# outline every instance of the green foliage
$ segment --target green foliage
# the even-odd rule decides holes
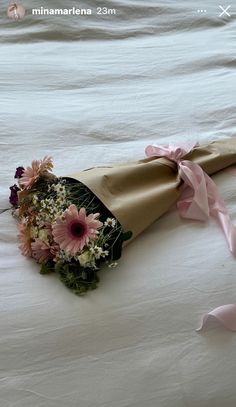
[[[49,263],[44,263],[41,265],[40,274],[45,275],[45,274],[49,274],[55,271],[55,268],[54,263],[48,262]]]
[[[82,295],[89,290],[97,288],[97,284],[99,280],[97,275],[97,271],[89,268],[84,268],[79,265],[79,263],[69,263],[65,264],[61,262],[56,264],[55,270],[59,275],[62,282],[77,295]]]

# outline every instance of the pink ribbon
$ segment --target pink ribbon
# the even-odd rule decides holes
[[[216,321],[222,325],[227,329],[232,331],[236,331],[236,305],[234,304],[228,304],[216,308],[214,309],[204,316],[201,324],[200,328],[197,329],[198,332],[203,330],[204,328],[209,326],[211,321],[211,320]]]
[[[181,217],[195,220],[204,221],[208,220],[210,216],[214,217],[220,225],[224,233],[230,250],[236,258],[236,229],[231,220],[225,204],[217,189],[216,185],[213,181],[202,169],[199,165],[191,161],[181,159],[192,150],[196,143],[184,147],[168,146],[170,147],[152,146],[150,145],[146,147],[145,152],[148,157],[154,156],[159,157],[165,157],[174,162],[178,165],[179,175],[184,182],[183,191],[177,203],[177,207]],[[204,316],[202,326],[200,329],[205,326],[212,316],[222,323],[225,327],[232,330],[236,330],[236,305],[225,305],[215,309]]]
[[[186,149],[174,146],[164,147],[147,146],[145,152],[148,157],[154,156],[161,157],[165,157],[177,163],[180,176],[184,182],[184,185],[182,193],[177,203],[177,207],[181,217],[194,220],[207,221],[210,215],[216,219],[220,225],[225,235],[229,247],[234,256],[236,256],[236,229],[230,218],[225,204],[217,189],[216,185],[213,181],[202,169],[198,164],[188,160],[182,160],[182,157],[193,149],[194,145],[190,145]]]

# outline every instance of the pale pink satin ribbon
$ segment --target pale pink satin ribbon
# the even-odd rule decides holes
[[[211,321],[211,320],[215,320],[227,329],[232,331],[236,331],[236,304],[228,304],[216,308],[211,311],[204,316],[202,320],[201,326],[197,330],[198,332],[203,330],[204,328],[209,326]]]
[[[225,204],[217,189],[216,185],[213,181],[202,169],[199,165],[191,161],[182,159],[186,154],[192,150],[196,143],[184,147],[168,146],[170,147],[152,146],[150,145],[146,147],[145,152],[148,157],[154,156],[159,157],[165,157],[177,163],[180,177],[184,182],[183,191],[177,203],[177,207],[181,217],[194,220],[205,221],[211,216],[217,220],[221,227],[224,233],[230,250],[236,258],[236,229],[230,218]],[[204,316],[202,325],[200,331],[205,326],[211,317],[215,318],[227,328],[232,330],[236,330],[236,305],[231,304],[218,307]]]

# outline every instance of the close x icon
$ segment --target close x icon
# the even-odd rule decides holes
[[[220,12],[219,17],[221,17],[226,16],[231,17],[230,11],[231,7],[231,5],[225,6],[219,5],[220,10],[221,8],[221,14]]]

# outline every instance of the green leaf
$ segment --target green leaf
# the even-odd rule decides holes
[[[131,239],[132,235],[133,235],[132,231],[126,231],[128,232],[124,232],[122,236],[123,240],[123,241],[127,241],[127,240]]]
[[[41,265],[40,274],[44,275],[49,274],[55,271],[54,267],[50,264],[46,263],[46,264],[44,263]]]
[[[61,273],[60,272],[63,268],[63,263],[61,262],[57,262],[55,265],[55,270],[57,273]]]
[[[118,239],[114,245],[112,249],[112,260],[117,260],[121,257],[122,249],[122,240],[120,239]]]

